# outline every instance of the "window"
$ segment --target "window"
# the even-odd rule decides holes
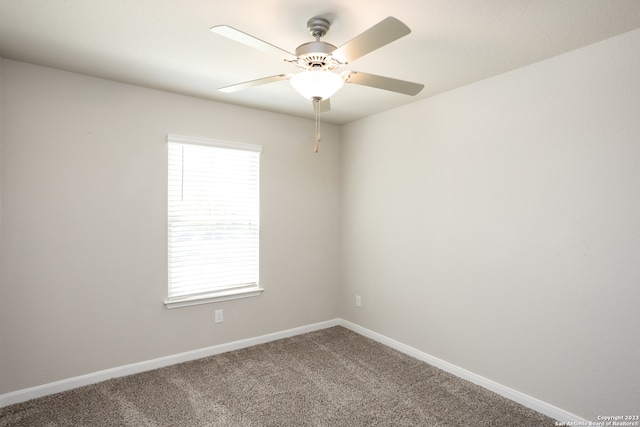
[[[261,146],[217,141],[173,135],[168,135],[168,261],[169,283],[168,298],[164,303],[170,308],[259,295],[262,290],[259,285],[259,173]]]

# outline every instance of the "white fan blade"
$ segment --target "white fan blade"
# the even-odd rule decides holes
[[[283,56],[288,60],[294,60],[298,58],[291,53],[271,44],[229,26],[225,25],[210,27],[211,32],[222,36],[245,45],[262,51],[268,53],[277,55],[281,57]]]
[[[346,83],[350,83],[372,87],[404,94],[414,96],[418,94],[425,86],[422,84],[371,74],[355,71],[345,71],[342,75]]]
[[[281,74],[249,81],[228,86],[224,87],[218,89],[219,91],[227,93],[231,93],[246,89],[257,86],[279,81],[289,79],[293,76],[290,74]]]
[[[411,32],[410,28],[396,18],[390,16],[380,22],[362,33],[332,52],[332,57],[337,60],[345,64],[354,60],[402,37],[409,34]]]

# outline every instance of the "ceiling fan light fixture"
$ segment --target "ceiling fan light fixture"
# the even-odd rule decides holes
[[[341,76],[332,72],[324,70],[310,70],[295,74],[290,80],[292,86],[304,97],[311,100],[319,98],[324,101],[329,98],[339,90],[343,86],[344,82]]]

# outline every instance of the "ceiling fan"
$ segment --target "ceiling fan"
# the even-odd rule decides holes
[[[365,31],[338,48],[333,45],[320,40],[329,30],[331,23],[327,19],[320,17],[311,18],[307,23],[308,30],[315,40],[298,46],[294,54],[229,26],[221,25],[210,28],[211,32],[262,51],[283,57],[284,61],[291,63],[302,71],[295,74],[280,74],[218,88],[223,92],[230,93],[265,84],[286,80],[290,80],[291,85],[304,97],[311,100],[316,114],[316,126],[317,142],[320,139],[318,129],[319,124],[318,113],[331,110],[329,98],[341,88],[344,83],[362,85],[413,96],[418,94],[425,85],[362,72],[346,70],[338,75],[335,71],[353,61],[410,33],[410,28],[396,18],[390,16]]]

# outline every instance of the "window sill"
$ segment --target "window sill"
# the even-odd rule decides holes
[[[177,308],[196,305],[212,303],[229,300],[252,297],[259,296],[264,290],[263,288],[255,287],[250,287],[252,288],[235,289],[208,294],[168,299],[164,301],[165,306],[169,309]]]

